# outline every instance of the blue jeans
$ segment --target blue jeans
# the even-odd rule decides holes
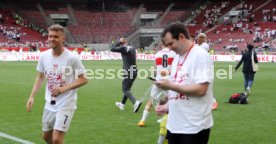
[[[253,86],[254,77],[255,73],[254,72],[251,72],[247,73],[243,73],[244,75],[244,85],[245,91],[248,86],[251,90],[252,84]]]

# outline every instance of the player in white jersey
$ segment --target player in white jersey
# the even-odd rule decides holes
[[[156,78],[154,78],[158,81],[164,79],[169,79],[171,69],[171,65],[173,60],[175,56],[176,55],[174,51],[171,50],[164,45],[164,43],[162,43],[162,50],[159,51],[155,56],[155,60]],[[137,124],[137,125],[142,127],[145,126],[145,122],[148,117],[150,113],[150,110],[152,106],[152,99],[150,99],[147,103],[143,112],[143,115],[141,119]],[[159,94],[162,90],[159,88],[154,84],[152,87],[151,92],[150,94],[151,98]]]
[[[199,33],[197,38],[197,42],[196,46],[198,46],[202,48],[208,52],[209,50],[209,44],[207,42],[207,38],[206,34],[202,33]],[[213,99],[212,110],[214,110],[218,108],[218,103],[215,98],[214,96]]]
[[[65,35],[63,26],[57,25],[53,25],[48,28],[48,39],[49,45],[51,49],[44,52],[40,55],[39,61],[37,67],[38,74],[34,83],[32,91],[27,102],[27,111],[30,112],[32,107],[34,103],[34,98],[43,83],[45,78],[47,82],[46,86],[45,99],[46,101],[43,114],[42,123],[43,139],[49,144],[63,144],[65,134],[68,130],[73,116],[76,108],[77,94],[77,88],[87,83],[87,80],[84,76],[85,69],[78,57],[64,47]]]
[[[197,38],[197,42],[196,46],[199,46],[208,52],[209,50],[209,44],[207,42],[207,38],[206,34],[202,33],[199,33]]]

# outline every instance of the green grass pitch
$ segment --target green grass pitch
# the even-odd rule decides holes
[[[65,139],[65,144],[153,144],[157,141],[159,129],[159,124],[155,121],[159,118],[152,112],[144,128],[137,127],[136,124],[140,119],[142,114],[143,108],[136,114],[132,113],[132,104],[128,100],[125,111],[121,111],[115,107],[114,102],[121,100],[121,79],[115,79],[111,80],[107,79],[91,79],[88,84],[78,90],[78,108],[73,119],[70,129]],[[214,94],[219,103],[219,107],[213,114],[215,124],[212,129],[209,144],[275,144],[276,126],[276,63],[260,63],[260,70],[255,77],[255,82],[252,89],[252,93],[250,97],[250,104],[246,105],[233,105],[226,103],[230,95],[236,92],[243,92],[243,76],[240,67],[239,71],[233,74],[233,79],[215,79],[214,86]],[[36,62],[0,62],[0,132],[6,133],[38,144],[44,143],[41,138],[41,120],[44,103],[44,99],[45,85],[36,96],[34,107],[31,113],[26,113],[26,101],[31,91],[36,74]],[[118,69],[123,67],[121,61],[84,61],[85,68],[92,69]],[[140,98],[144,96],[147,89],[151,86],[152,82],[147,79],[137,79],[132,87],[132,91],[134,95]],[[237,63],[215,62],[215,69],[226,69],[228,72],[228,65],[234,65]],[[147,69],[154,63],[151,61],[138,61],[138,69],[146,68]],[[16,142],[0,137],[0,144],[16,144]]]

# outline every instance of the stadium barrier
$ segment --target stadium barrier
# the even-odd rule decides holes
[[[38,52],[1,52],[0,55],[0,61],[38,61],[40,53]],[[91,52],[81,52],[79,55],[76,51],[75,54],[78,55],[81,60],[117,60],[122,59],[121,54],[119,53],[115,53],[106,51],[102,51],[102,52],[91,54]],[[229,62],[238,61],[241,59],[241,55],[212,55],[211,58],[215,61],[222,61]],[[276,55],[257,55],[259,62],[275,62],[276,60]],[[137,59],[140,60],[154,60],[154,54],[142,54],[138,53],[137,55]]]

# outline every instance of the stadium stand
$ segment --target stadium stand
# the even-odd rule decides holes
[[[73,0],[63,1],[52,1],[47,2],[43,1],[28,0],[24,1],[18,0],[13,0],[9,1],[5,0],[1,3],[9,7],[6,9],[1,8],[0,14],[2,15],[2,20],[1,27],[16,29],[15,33],[20,33],[20,44],[27,44],[32,45],[32,43],[37,42],[41,45],[45,45],[46,37],[44,31],[48,25],[52,23],[49,19],[49,14],[68,14],[70,19],[67,25],[68,32],[78,44],[90,44],[109,43],[116,40],[120,37],[127,36],[131,34],[140,28],[163,28],[167,25],[173,22],[180,22],[187,23],[188,28],[192,36],[196,36],[199,32],[206,32],[210,43],[216,51],[225,51],[230,47],[237,47],[243,49],[247,42],[255,42],[256,45],[260,46],[264,43],[271,43],[271,47],[275,45],[275,33],[276,27],[275,23],[276,19],[276,2],[273,0],[230,0],[210,0],[207,2],[203,0],[194,1],[188,0],[184,2],[179,0],[165,0],[161,2],[157,0],[143,1],[145,0],[124,0],[104,1],[100,0],[96,1]],[[230,10],[241,11],[237,20],[227,23],[221,19],[230,12]],[[143,23],[138,14],[158,14],[157,18],[151,21]],[[16,42],[17,40],[0,33],[0,43]],[[172,7],[168,9],[168,7],[173,3]],[[16,12],[17,16],[11,15]],[[28,24],[33,24],[32,28]],[[136,23],[132,23],[136,19]],[[16,21],[20,19],[19,23]]]

